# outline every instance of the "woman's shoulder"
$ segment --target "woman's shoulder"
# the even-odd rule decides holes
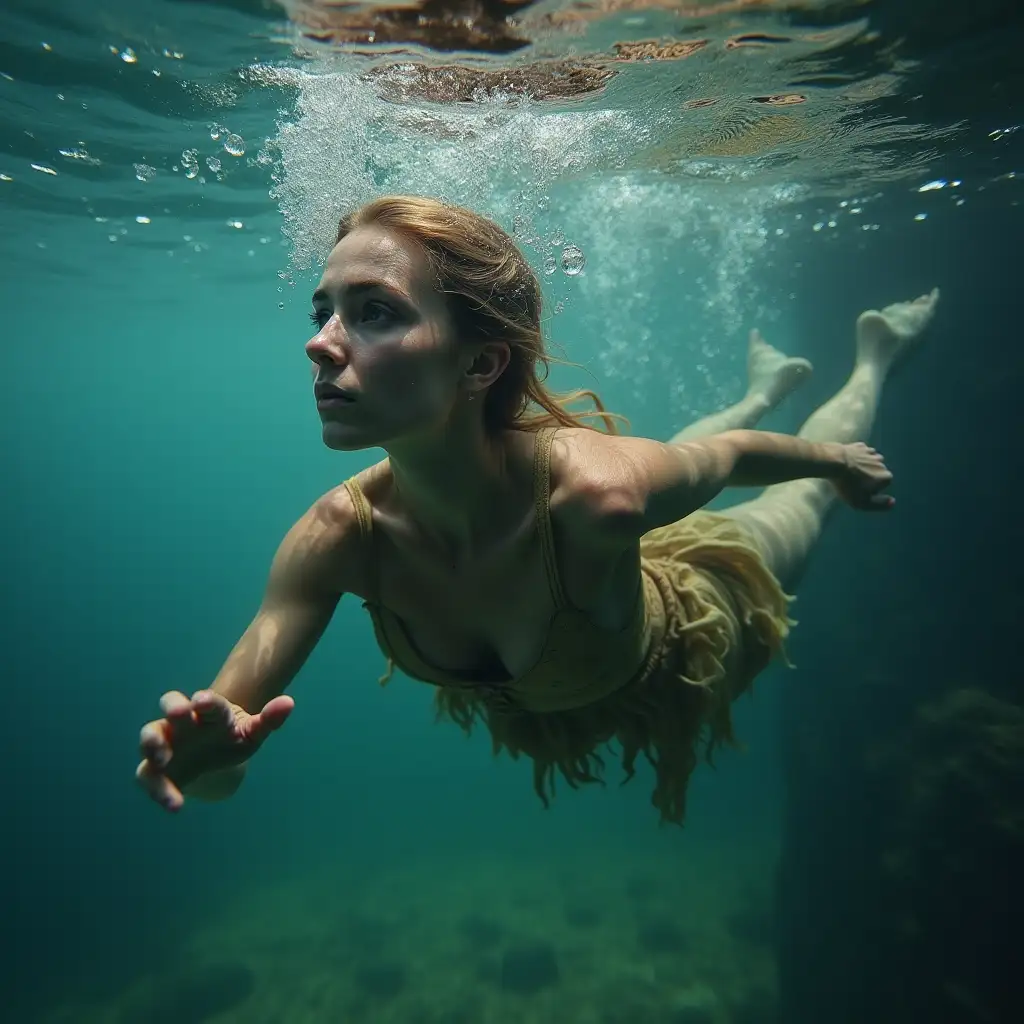
[[[642,516],[646,490],[637,467],[635,448],[640,439],[611,434],[587,428],[559,428],[552,441],[550,480],[550,505],[553,519],[574,531],[585,531],[600,540],[610,536],[617,539],[631,534],[631,524]]]
[[[341,577],[346,592],[362,593],[366,562],[369,554],[367,542],[372,525],[365,521],[347,484],[353,480],[368,504],[364,511],[371,515],[373,502],[391,475],[386,460],[358,473],[321,495],[307,510],[288,532],[292,547],[302,552],[309,571],[328,574],[335,578]]]

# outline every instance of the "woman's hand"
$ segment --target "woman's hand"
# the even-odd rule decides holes
[[[847,504],[856,509],[868,511],[887,511],[894,506],[896,500],[884,492],[893,481],[893,474],[886,466],[882,456],[874,449],[861,442],[841,445],[844,462],[843,468],[832,480],[839,495]]]
[[[227,795],[236,788],[241,776],[240,766],[251,757],[269,735],[284,723],[295,705],[291,697],[279,696],[269,701],[258,714],[253,715],[210,690],[201,690],[190,699],[180,692],[170,691],[161,698],[163,717],[144,726],[140,736],[140,751],[143,759],[136,770],[136,778],[152,799],[169,811],[178,811],[184,803],[183,789],[198,781],[196,792],[222,790],[221,795]],[[218,785],[214,782],[216,774],[232,768],[239,769],[231,783]]]

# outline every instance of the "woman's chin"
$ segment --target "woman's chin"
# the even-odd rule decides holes
[[[338,451],[350,451],[359,450],[375,446],[374,441],[366,435],[366,432],[335,422],[327,421],[322,424],[322,438],[326,447]]]

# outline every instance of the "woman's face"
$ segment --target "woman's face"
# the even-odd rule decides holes
[[[373,226],[356,229],[334,247],[313,297],[313,319],[319,330],[306,344],[306,353],[315,365],[314,386],[325,444],[334,450],[352,450],[375,447],[442,427],[457,400],[467,353],[460,351],[447,301],[437,288],[425,255],[416,244],[395,233]]]

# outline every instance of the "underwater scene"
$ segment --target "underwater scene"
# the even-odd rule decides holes
[[[0,273],[2,356],[4,763],[2,1020],[20,1024],[1017,1024],[1024,1019],[1020,930],[1024,914],[1024,691],[1016,648],[1024,620],[1021,427],[1010,420],[1024,393],[1021,312],[1024,235],[1024,6],[1012,0],[256,0],[5,0],[0,11]]]

